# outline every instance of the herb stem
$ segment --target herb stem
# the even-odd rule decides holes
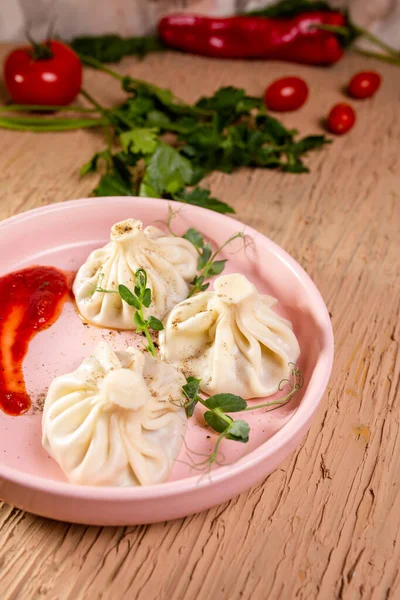
[[[96,101],[92,95],[83,88],[82,88],[80,92],[80,94],[90,102],[99,112],[104,113],[108,110]]]
[[[289,393],[283,397],[279,398],[276,400],[256,405],[251,406],[247,406],[243,411],[250,411],[263,408],[268,408],[272,406],[283,405],[290,401],[290,400],[301,388],[303,384],[303,378],[301,373],[295,365],[292,369],[293,384],[288,380],[283,380],[279,386],[279,390],[283,389],[281,384],[285,383],[290,385],[291,389]]]
[[[356,33],[361,37],[369,41],[386,52],[391,56],[396,59],[400,61],[400,53],[395,49],[386,43],[374,34],[367,30],[358,26],[353,26]]]
[[[127,81],[134,86],[138,87],[141,86],[155,92],[165,91],[161,88],[148,82],[128,76],[123,76],[109,68],[104,66],[102,63],[94,58],[80,54],[78,54],[79,57],[84,64],[91,66],[117,79],[122,82]],[[212,112],[188,104],[180,98],[173,96],[174,101],[184,109],[192,113],[207,116],[211,116]]]
[[[108,123],[103,119],[45,119],[39,123],[37,119],[22,118],[14,119],[15,118],[0,117],[0,128],[23,131],[41,132],[62,131],[93,127],[97,127]]]
[[[317,29],[318,30],[326,31],[348,38],[350,35],[350,30],[348,27],[344,26],[333,25],[327,24],[312,24],[309,28],[310,31]]]
[[[128,120],[119,110],[115,109],[108,109],[99,104],[94,98],[94,97],[85,90],[81,88],[81,94],[91,103],[107,118],[108,118],[110,114],[113,114],[119,118],[123,122],[131,129],[135,127],[133,123]]]
[[[242,232],[238,232],[232,236],[221,245],[214,253],[210,259],[209,263],[212,263],[216,257],[223,249],[225,247],[231,242],[239,237],[243,239],[244,235]]]
[[[271,406],[277,405],[286,404],[298,390],[294,388],[289,394],[282,398],[277,399],[277,400],[257,405],[253,406],[248,406],[243,410],[246,411],[250,411],[262,408],[267,408]]]
[[[353,48],[352,51],[357,54],[371,58],[374,58],[378,60],[399,66],[400,66],[400,53],[398,57],[399,58],[392,57],[394,56],[389,56],[357,48]]]
[[[94,58],[79,53],[78,55],[81,61],[85,64],[93,67],[121,81],[125,77],[107,67],[106,67],[99,61]]]
[[[216,408],[211,408],[207,406],[206,401],[202,399],[198,394],[196,397],[196,401],[197,401],[203,405],[208,411],[210,411],[218,417],[220,418],[227,423],[228,426],[231,426],[232,422],[232,419],[231,419],[223,413],[220,409]]]
[[[137,311],[144,322],[143,330],[145,334],[146,339],[148,343],[148,349],[153,356],[153,357],[157,358],[157,355],[155,347],[149,331],[148,324],[143,313],[143,309],[142,306],[139,310],[138,308]]]
[[[4,105],[0,106],[0,112],[64,112],[71,112],[88,113],[99,112],[95,109],[90,108],[75,106],[66,106],[44,105],[23,105],[12,104],[8,105]]]
[[[393,64],[400,64],[400,53],[394,48],[387,44],[378,37],[367,30],[353,24],[349,27],[324,24],[319,25],[312,25],[310,29],[315,29],[327,31],[347,38],[354,33],[356,37],[363,38],[385,51],[388,56],[373,52],[363,51],[356,48],[351,48],[356,52],[361,54],[389,62],[393,62],[387,59],[394,58]]]

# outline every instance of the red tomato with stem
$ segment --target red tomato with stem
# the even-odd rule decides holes
[[[360,72],[353,76],[349,84],[348,88],[348,92],[351,97],[358,99],[363,99],[368,98],[374,95],[380,86],[381,82],[381,76],[377,73],[372,71],[370,72]]]
[[[354,110],[350,105],[346,104],[336,104],[331,110],[328,116],[327,125],[328,129],[331,133],[338,134],[343,134],[349,131],[353,126],[356,120],[356,116]]]
[[[50,40],[42,44],[37,44],[16,49],[9,54],[4,64],[4,78],[6,86],[14,102],[18,104],[49,105],[63,106],[72,102],[80,91],[82,83],[82,67],[79,57],[70,47],[58,41]]]
[[[301,107],[307,100],[309,92],[306,82],[301,78],[293,76],[289,76],[276,80],[268,86],[265,92],[265,103],[268,109],[279,112],[294,111]]]

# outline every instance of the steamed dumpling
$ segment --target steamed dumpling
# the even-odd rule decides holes
[[[94,354],[85,360],[74,372],[57,377],[51,384],[45,401],[43,417],[43,446],[58,463],[71,483],[84,485],[125,486],[156,484],[165,481],[170,473],[175,459],[180,451],[186,431],[186,411],[180,406],[185,400],[182,390],[186,378],[173,367],[153,358],[150,354],[131,348],[122,352],[114,352],[107,343],[101,342]]]
[[[216,278],[213,291],[200,293],[177,305],[164,320],[164,330],[160,332],[160,348],[163,359],[181,369],[184,373],[201,379],[200,389],[208,394],[223,393],[233,393],[248,399],[267,396],[276,392],[281,381],[290,374],[289,362],[296,362],[300,353],[299,345],[289,322],[281,317],[271,309],[277,301],[271,297],[258,294],[256,288],[242,274],[232,274]]]
[[[73,290],[79,311],[84,318],[100,326],[121,329],[135,329],[133,318],[135,309],[121,300],[120,295],[93,291],[98,285],[107,290],[117,290],[120,283],[125,285],[132,290],[135,283],[135,273],[140,267],[147,272],[148,286],[152,292],[152,304],[146,312],[161,320],[173,306],[187,297],[189,290],[189,283],[195,276],[198,256],[195,247],[184,238],[170,236],[153,226],[144,228],[140,220],[128,219],[114,225],[111,229],[111,242],[105,246],[92,252],[78,271],[73,286]]]

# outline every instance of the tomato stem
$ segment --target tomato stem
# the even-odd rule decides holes
[[[38,43],[30,36],[29,31],[26,31],[26,36],[32,47],[31,55],[34,60],[45,60],[53,58],[53,53],[50,46],[50,42]]]

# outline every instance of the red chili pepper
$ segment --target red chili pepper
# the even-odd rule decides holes
[[[159,34],[164,43],[169,46],[193,53],[220,58],[263,58],[289,61],[317,65],[328,65],[338,61],[343,53],[336,36],[332,33],[318,29],[319,25],[330,25],[341,26],[345,25],[345,18],[340,12],[308,12],[289,18],[264,18],[245,16],[222,18],[214,18],[185,14],[170,15],[162,19],[159,24]]]

